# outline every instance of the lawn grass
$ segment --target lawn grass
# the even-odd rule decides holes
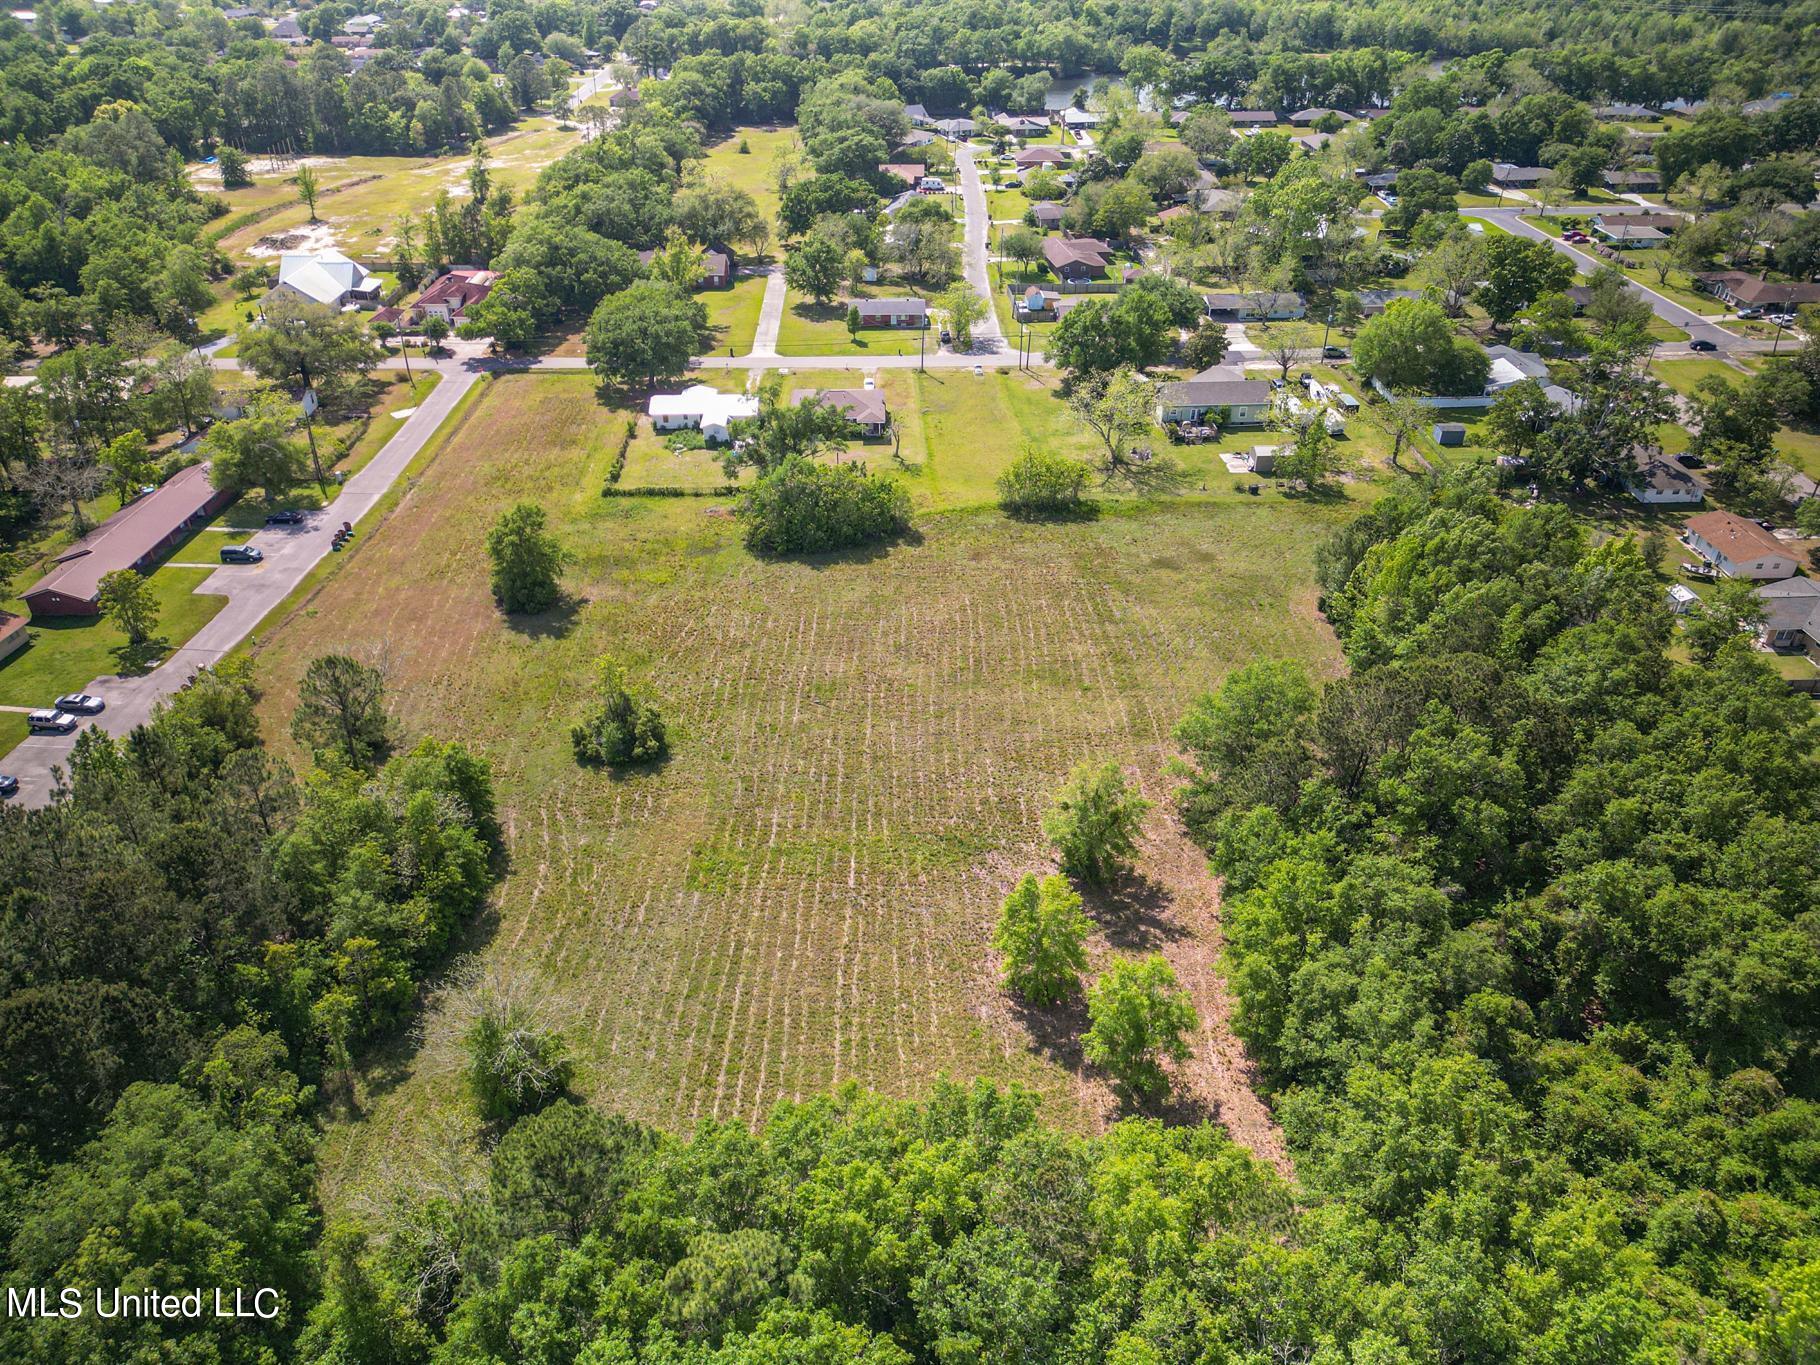
[[[853,299],[915,296],[917,291],[900,284],[863,285],[856,291],[846,291],[830,304],[819,305],[794,290],[788,291],[777,343],[778,352],[785,355],[916,355],[920,349],[918,328],[864,328],[854,337],[848,333],[846,321],[849,304]],[[936,349],[938,337],[932,334],[925,339],[928,350]]]
[[[1121,761],[1154,799],[1170,791],[1171,729],[1190,699],[1238,664],[1261,656],[1306,658],[1321,675],[1338,671],[1337,649],[1314,609],[1311,546],[1350,512],[1345,506],[1233,495],[1109,501],[1097,520],[1026,526],[974,501],[990,471],[968,422],[993,413],[1068,436],[1052,396],[964,373],[915,379],[947,415],[923,421],[924,468],[908,477],[938,505],[911,543],[809,562],[754,560],[720,499],[600,498],[611,445],[594,439],[606,416],[568,376],[499,378],[360,552],[360,571],[328,576],[307,603],[260,636],[265,731],[280,748],[301,670],[322,651],[383,652],[393,661],[388,700],[406,742],[427,733],[464,739],[492,763],[510,858],[495,917],[472,945],[482,957],[529,972],[572,1019],[581,1093],[612,1096],[619,1111],[678,1132],[707,1116],[753,1120],[776,1102],[853,1080],[896,1094],[916,1093],[939,1075],[1024,1082],[1057,1122],[1089,1127],[1104,1116],[1074,1070],[1033,1045],[996,986],[988,939],[998,904],[1018,873],[1044,864],[1038,825],[1048,796],[1076,762],[1105,756]],[[326,1200],[337,1206],[416,1159],[449,1121],[471,1127],[471,1107],[446,1072],[457,1046],[432,1011],[423,1048],[403,1071],[382,1063],[358,1085],[360,1121],[335,1124],[323,1144]],[[665,712],[674,752],[662,768],[619,776],[575,766],[566,735],[601,656],[611,655]],[[501,503],[535,499],[575,559],[564,578],[572,599],[544,619],[507,621],[492,606],[480,537]],[[1096,907],[1136,947],[1152,944],[1134,909]]]
[[[705,159],[696,173],[706,180],[717,180],[750,193],[777,235],[779,199],[774,174],[779,155],[799,145],[795,126],[743,126],[735,129],[729,136],[707,148]],[[749,148],[744,154],[739,151],[742,142]]]
[[[1022,189],[998,189],[986,191],[988,216],[996,222],[1021,222],[1032,203]]]
[[[1703,358],[1654,362],[1652,367],[1660,379],[1683,396],[1688,396],[1703,379],[1716,376],[1735,386],[1741,386],[1749,376],[1746,372],[1722,361]],[[1820,479],[1820,429],[1807,425],[1797,426],[1781,425],[1776,434],[1775,443],[1777,450],[1809,477]]]
[[[457,200],[464,195],[472,156],[465,154],[438,158],[388,157],[349,157],[317,169],[325,188],[345,186],[318,199],[318,216],[340,249],[361,260],[381,256],[392,246],[396,221],[406,213],[421,217],[445,188]],[[516,129],[488,140],[489,170],[494,188],[510,188],[521,196],[543,168],[580,142],[578,131],[560,129],[551,118],[527,120]],[[268,247],[255,248],[261,239],[310,227],[309,212],[295,203],[225,236],[219,245],[235,259],[275,259],[277,252]],[[290,199],[295,199],[295,186],[284,186]]]
[[[736,355],[746,354],[752,347],[762,307],[766,278],[758,275],[738,275],[728,288],[703,290],[695,296],[707,308],[710,328],[715,332],[711,352],[729,349]]]

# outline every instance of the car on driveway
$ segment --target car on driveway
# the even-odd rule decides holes
[[[0,799],[8,798],[16,794],[19,789],[19,781],[17,777],[5,774],[0,774]]]
[[[1349,358],[1349,353],[1344,347],[1336,345],[1328,345],[1323,347],[1322,355],[1324,359],[1333,360],[1343,360]]]
[[[28,730],[33,734],[60,733],[67,733],[75,729],[79,723],[77,717],[62,711],[48,708],[31,711],[27,716]]]
[[[1698,352],[1716,352],[1718,348],[1714,342],[1704,339],[1695,339],[1689,343],[1690,350]]]
[[[227,564],[256,564],[263,561],[263,553],[255,547],[231,545],[220,547],[220,561]]]
[[[267,514],[265,521],[266,526],[301,525],[305,519],[304,513],[300,510],[290,509],[277,511]]]
[[[105,709],[105,703],[102,698],[90,694],[79,693],[65,695],[58,698],[54,705],[54,710],[74,714],[95,715]]]

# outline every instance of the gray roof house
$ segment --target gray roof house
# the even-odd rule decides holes
[[[1188,380],[1161,384],[1157,392],[1156,418],[1159,423],[1198,422],[1211,415],[1223,426],[1261,425],[1268,415],[1273,391],[1268,381],[1248,379],[1238,367],[1217,366],[1201,372]]]

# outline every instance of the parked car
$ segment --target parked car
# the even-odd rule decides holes
[[[106,708],[103,698],[89,694],[78,693],[59,696],[54,705],[55,710],[75,714],[96,715]]]
[[[940,344],[945,345],[951,344],[952,340],[952,331],[945,327],[941,329],[939,334]]]
[[[1344,347],[1329,344],[1323,348],[1322,355],[1324,359],[1333,360],[1343,360],[1349,358],[1349,353]]]
[[[1701,339],[1695,339],[1689,343],[1690,350],[1698,352],[1715,352],[1717,348],[1716,344],[1709,340]]]
[[[265,524],[269,526],[296,525],[302,523],[305,519],[303,511],[293,509],[276,511],[268,514],[265,519]]]
[[[31,711],[27,718],[29,732],[34,734],[49,733],[67,733],[75,729],[78,723],[77,717],[62,711],[50,708]]]
[[[0,773],[0,799],[8,798],[16,794],[19,789],[19,781],[17,777]]]
[[[1794,326],[1797,320],[1794,314],[1787,313],[1777,313],[1767,315],[1766,320],[1778,326],[1786,328]]]
[[[256,564],[263,561],[263,553],[255,547],[242,545],[231,545],[220,548],[220,561],[229,564]]]

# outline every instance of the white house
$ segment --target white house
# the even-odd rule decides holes
[[[1704,490],[1699,480],[1679,464],[1665,458],[1660,450],[1645,446],[1636,446],[1631,451],[1634,467],[1623,476],[1626,486],[1636,501],[1653,506],[1696,506],[1704,500]]]
[[[1247,379],[1241,368],[1216,366],[1201,372],[1189,380],[1161,384],[1157,391],[1156,419],[1159,424],[1187,422],[1197,423],[1210,416],[1220,426],[1254,426],[1263,424],[1268,416],[1273,391],[1268,381]]]
[[[1820,580],[1792,577],[1782,581],[1766,583],[1754,591],[1763,605],[1765,616],[1761,638],[1774,648],[1799,650],[1820,659]]]
[[[755,418],[759,415],[759,399],[755,396],[727,393],[705,385],[694,385],[677,394],[656,394],[648,400],[648,414],[656,431],[670,431],[688,428],[699,429],[708,440],[726,443],[731,441],[730,425],[737,420]]]
[[[1797,569],[1796,560],[1784,544],[1757,524],[1728,512],[1716,510],[1689,518],[1684,529],[1684,540],[1692,548],[1727,576],[1767,581],[1791,578]]]
[[[281,257],[277,284],[266,295],[267,303],[275,296],[287,294],[312,302],[335,307],[345,307],[377,302],[381,292],[380,279],[339,251],[328,250],[317,253],[284,253]]]
[[[343,25],[344,32],[358,36],[371,35],[384,25],[383,17],[377,14],[369,13],[354,16],[345,21]]]

